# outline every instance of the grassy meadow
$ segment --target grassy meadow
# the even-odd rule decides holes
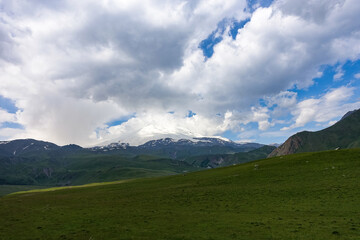
[[[301,239],[305,240],[360,239],[360,149],[312,153],[306,153],[266,159],[234,166],[171,176],[133,180],[72,188],[71,187],[12,194],[0,198],[0,239],[11,239],[15,240],[28,239],[81,239],[88,240],[117,239],[190,239],[224,240],[229,239]]]

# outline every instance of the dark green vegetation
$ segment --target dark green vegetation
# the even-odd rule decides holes
[[[35,239],[149,239],[217,239],[221,240],[232,239],[301,239],[305,240],[360,239],[360,190],[359,186],[360,166],[360,149],[313,153],[305,153],[267,159],[235,166],[172,176],[128,181],[123,183],[43,192],[33,192],[11,195],[0,198],[0,239],[8,240]]]
[[[341,149],[356,148],[360,148],[360,110],[356,110],[348,113],[339,121],[337,123],[330,127],[320,131],[314,132],[303,131],[292,136],[283,144],[269,155],[270,157],[275,156],[285,155],[294,153],[309,152],[323,151],[327,150],[331,150],[339,148]]]

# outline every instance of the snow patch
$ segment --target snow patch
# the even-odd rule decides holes
[[[31,144],[23,148],[24,151],[26,149],[35,143],[31,143]]]

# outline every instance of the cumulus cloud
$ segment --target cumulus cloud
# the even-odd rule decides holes
[[[55,93],[51,95],[45,95],[36,97],[30,102],[25,101],[21,106],[24,110],[17,113],[18,123],[29,127],[20,137],[30,137],[38,139],[42,139],[46,131],[46,139],[60,144],[77,143],[82,143],[86,138],[86,143],[82,144],[90,144],[94,143],[90,138],[93,131],[97,128],[104,126],[106,121],[110,119],[114,119],[122,115],[122,110],[110,101],[95,103],[90,100],[70,98],[62,98],[64,97]]]
[[[16,120],[16,115],[14,114],[9,113],[6,111],[0,108],[0,124],[4,122],[15,122]]]
[[[313,78],[319,76],[319,67],[328,64],[333,65],[360,58],[360,4],[355,0],[335,0],[303,1],[279,0],[267,8],[258,7],[250,16],[246,1],[229,0],[163,1],[157,0],[139,1],[31,1],[0,1],[2,16],[0,20],[0,95],[13,100],[18,108],[18,122],[24,126],[23,136],[39,138],[62,144],[72,142],[80,144],[89,144],[115,137],[135,142],[162,134],[205,135],[219,134],[227,130],[239,131],[242,125],[255,121],[262,132],[277,123],[271,117],[280,116],[296,103],[296,94],[288,89],[305,89],[313,84]],[[222,19],[227,19],[228,25],[222,36],[223,40],[215,46],[213,56],[206,61],[198,44],[215,30]],[[235,40],[228,34],[232,21],[240,21],[250,17],[250,21],[238,33]],[[136,116],[119,126],[107,126],[106,122],[134,114]],[[277,112],[258,105],[259,98],[272,103]],[[300,126],[309,119],[303,113],[305,120],[298,120],[294,126]],[[185,114],[190,110],[198,114],[189,119]]]

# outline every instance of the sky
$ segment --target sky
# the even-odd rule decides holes
[[[360,2],[356,0],[219,0],[82,0],[78,1],[62,0],[0,0],[0,140],[31,138],[49,141],[62,145],[73,143],[85,146],[89,146],[111,141],[119,141],[137,145],[149,140],[164,137],[182,137],[221,136],[239,142],[281,143],[294,133],[305,130],[316,131],[332,125],[348,111],[360,108]]]

